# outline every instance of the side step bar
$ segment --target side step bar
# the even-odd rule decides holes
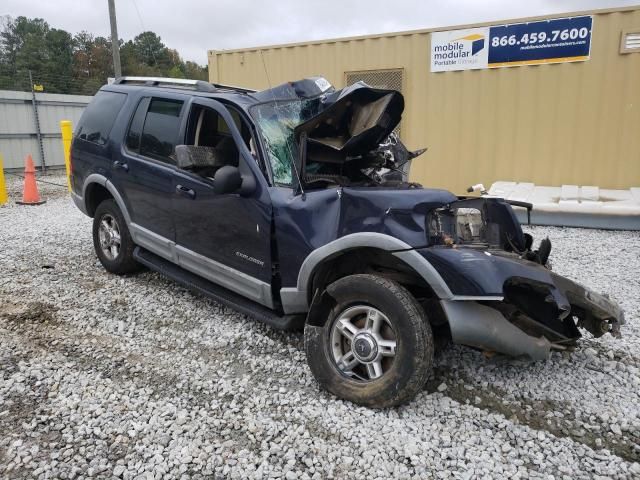
[[[133,253],[134,258],[140,263],[150,269],[168,277],[189,289],[212,299],[219,303],[236,310],[279,330],[298,330],[303,327],[305,319],[303,315],[287,315],[281,316],[269,309],[245,298],[229,290],[215,284],[180,267],[140,247],[136,247]]]

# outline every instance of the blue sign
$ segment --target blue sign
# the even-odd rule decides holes
[[[591,16],[576,17],[489,27],[488,62],[488,67],[512,66],[587,60],[590,54],[592,24],[593,20]]]

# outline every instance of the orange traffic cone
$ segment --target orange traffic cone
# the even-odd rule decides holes
[[[35,176],[35,168],[31,154],[28,154],[25,163],[23,197],[22,201],[16,201],[17,204],[26,205],[39,205],[45,203],[47,200],[41,200],[37,187]]]

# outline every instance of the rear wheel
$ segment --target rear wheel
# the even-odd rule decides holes
[[[126,274],[139,270],[140,266],[133,257],[134,244],[121,211],[113,199],[108,199],[100,203],[95,212],[93,223],[93,242],[96,253],[101,263],[107,271],[117,274]]]
[[[309,365],[314,375],[323,388],[340,397],[370,407],[388,407],[401,404],[411,399],[423,388],[432,366],[433,350],[432,332],[424,311],[415,299],[404,287],[393,281],[373,275],[353,275],[338,280],[328,287],[329,294],[336,302],[325,324],[321,327],[309,325],[305,326],[305,347]]]

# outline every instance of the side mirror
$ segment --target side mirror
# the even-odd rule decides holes
[[[222,167],[217,170],[214,176],[214,192],[217,194],[221,194],[236,193],[241,188],[243,181],[239,168],[227,165]]]

